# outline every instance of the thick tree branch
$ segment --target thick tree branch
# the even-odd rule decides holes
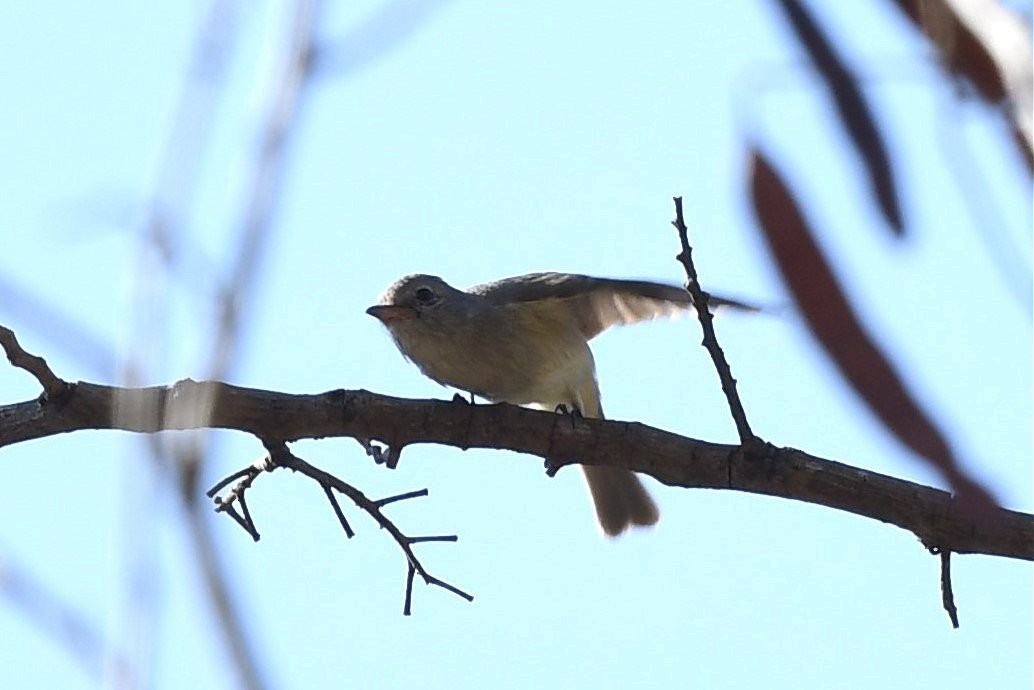
[[[400,399],[360,390],[337,390],[315,395],[297,395],[240,387],[222,383],[184,380],[168,387],[122,388],[82,382],[69,384],[62,396],[0,406],[0,446],[86,429],[117,429],[144,433],[205,427],[237,430],[282,441],[340,436],[378,440],[398,452],[411,443],[435,443],[459,447],[504,449],[543,457],[556,468],[572,464],[605,465],[630,468],[674,487],[730,489],[788,498],[839,509],[911,530],[930,549],[1034,560],[1034,515],[999,508],[979,516],[958,507],[948,492],[808,455],[798,450],[765,446],[748,458],[741,447],[703,442],[638,423],[568,417],[506,405],[470,405],[464,402]],[[135,414],[119,414],[128,408]]]

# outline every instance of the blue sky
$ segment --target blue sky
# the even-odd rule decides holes
[[[746,141],[760,141],[798,190],[858,309],[966,462],[1012,509],[1032,510],[1031,313],[1004,280],[983,233],[1030,274],[1031,186],[993,117],[978,104],[958,105],[904,22],[883,2],[822,3],[820,15],[863,77],[899,171],[910,238],[894,244],[885,231],[825,100],[771,3],[454,3],[422,3],[428,20],[370,62],[320,75],[304,93],[241,350],[229,379],[241,385],[300,393],[351,387],[410,397],[451,397],[400,357],[378,323],[363,312],[387,284],[406,272],[433,272],[460,286],[541,269],[680,282],[671,196],[683,195],[701,278],[712,291],[788,304],[745,201]],[[649,687],[1030,688],[1033,590],[1030,564],[970,555],[952,560],[961,630],[952,630],[940,604],[938,564],[908,532],[825,508],[745,494],[669,489],[647,480],[663,514],[658,528],[609,541],[600,537],[578,472],[546,478],[536,457],[428,446],[408,448],[394,473],[373,465],[351,439],[296,443],[296,454],[378,496],[427,487],[430,497],[392,507],[391,515],[414,533],[458,533],[459,542],[419,547],[432,572],[475,594],[473,605],[418,583],[413,618],[400,616],[405,570],[400,554],[371,521],[351,510],[357,538],[346,541],[317,486],[280,472],[260,478],[248,502],[263,537],[256,545],[229,520],[213,515],[215,535],[271,687]],[[174,272],[141,269],[139,229],[153,191],[204,4],[9,3],[0,8],[5,90],[1,278],[62,309],[115,353],[145,357],[147,384],[206,375],[217,271],[233,255],[257,139],[291,9],[275,2],[235,6],[236,32],[183,228],[184,263]],[[154,688],[224,688],[235,683],[194,567],[179,505],[149,470],[141,438],[88,431],[0,450],[0,564],[15,564],[86,616],[113,644],[137,653]],[[771,442],[923,483],[940,481],[881,428],[789,311],[779,316],[720,318],[718,330],[755,431]],[[594,344],[605,408],[611,418],[634,420],[708,441],[733,442],[736,434],[694,321],[684,319],[606,332]],[[96,681],[5,599],[0,599],[0,679],[5,687],[94,687]],[[87,342],[16,308],[9,290],[0,292],[0,320],[65,378],[114,381],[82,354]],[[246,435],[218,432],[205,485],[257,458],[261,445]],[[320,37],[352,36],[379,4],[330,4],[320,17]],[[0,367],[3,403],[29,399],[39,392],[26,373]],[[143,293],[160,328],[142,337],[134,310]],[[958,169],[977,175],[988,192],[972,207]],[[133,628],[139,591],[155,602],[149,626]],[[128,565],[144,563],[145,581],[133,583]]]

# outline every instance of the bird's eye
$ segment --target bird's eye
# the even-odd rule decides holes
[[[431,289],[424,287],[416,289],[415,296],[417,301],[423,304],[429,304],[435,300],[435,294]]]

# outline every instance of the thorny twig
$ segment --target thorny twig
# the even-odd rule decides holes
[[[765,444],[750,428],[744,408],[736,390],[736,381],[733,377],[728,363],[718,343],[713,326],[713,317],[708,308],[708,294],[700,287],[697,273],[692,261],[692,249],[688,240],[688,229],[684,221],[682,197],[673,197],[676,215],[672,223],[678,232],[682,250],[676,257],[684,266],[687,276],[686,290],[690,292],[704,334],[702,344],[708,351],[716,368],[740,438],[741,445],[748,453],[761,451]],[[954,628],[959,626],[950,577],[950,550],[931,546],[930,553],[940,554],[942,601]]]
[[[682,197],[673,197],[676,215],[672,223],[678,232],[682,249],[676,258],[684,265],[687,277],[686,289],[691,295],[703,333],[702,345],[707,349],[715,366],[742,444],[748,450],[760,445],[761,441],[752,431],[747,420],[745,411],[736,389],[736,381],[733,377],[727,360],[717,341],[713,325],[713,317],[708,306],[709,295],[701,288],[696,270],[692,260],[692,249],[688,240],[688,230],[683,217]]]

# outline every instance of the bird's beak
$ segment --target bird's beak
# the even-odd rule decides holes
[[[410,307],[395,305],[375,305],[367,309],[366,313],[376,318],[385,324],[397,321],[402,321],[416,318],[417,314],[416,310]]]

